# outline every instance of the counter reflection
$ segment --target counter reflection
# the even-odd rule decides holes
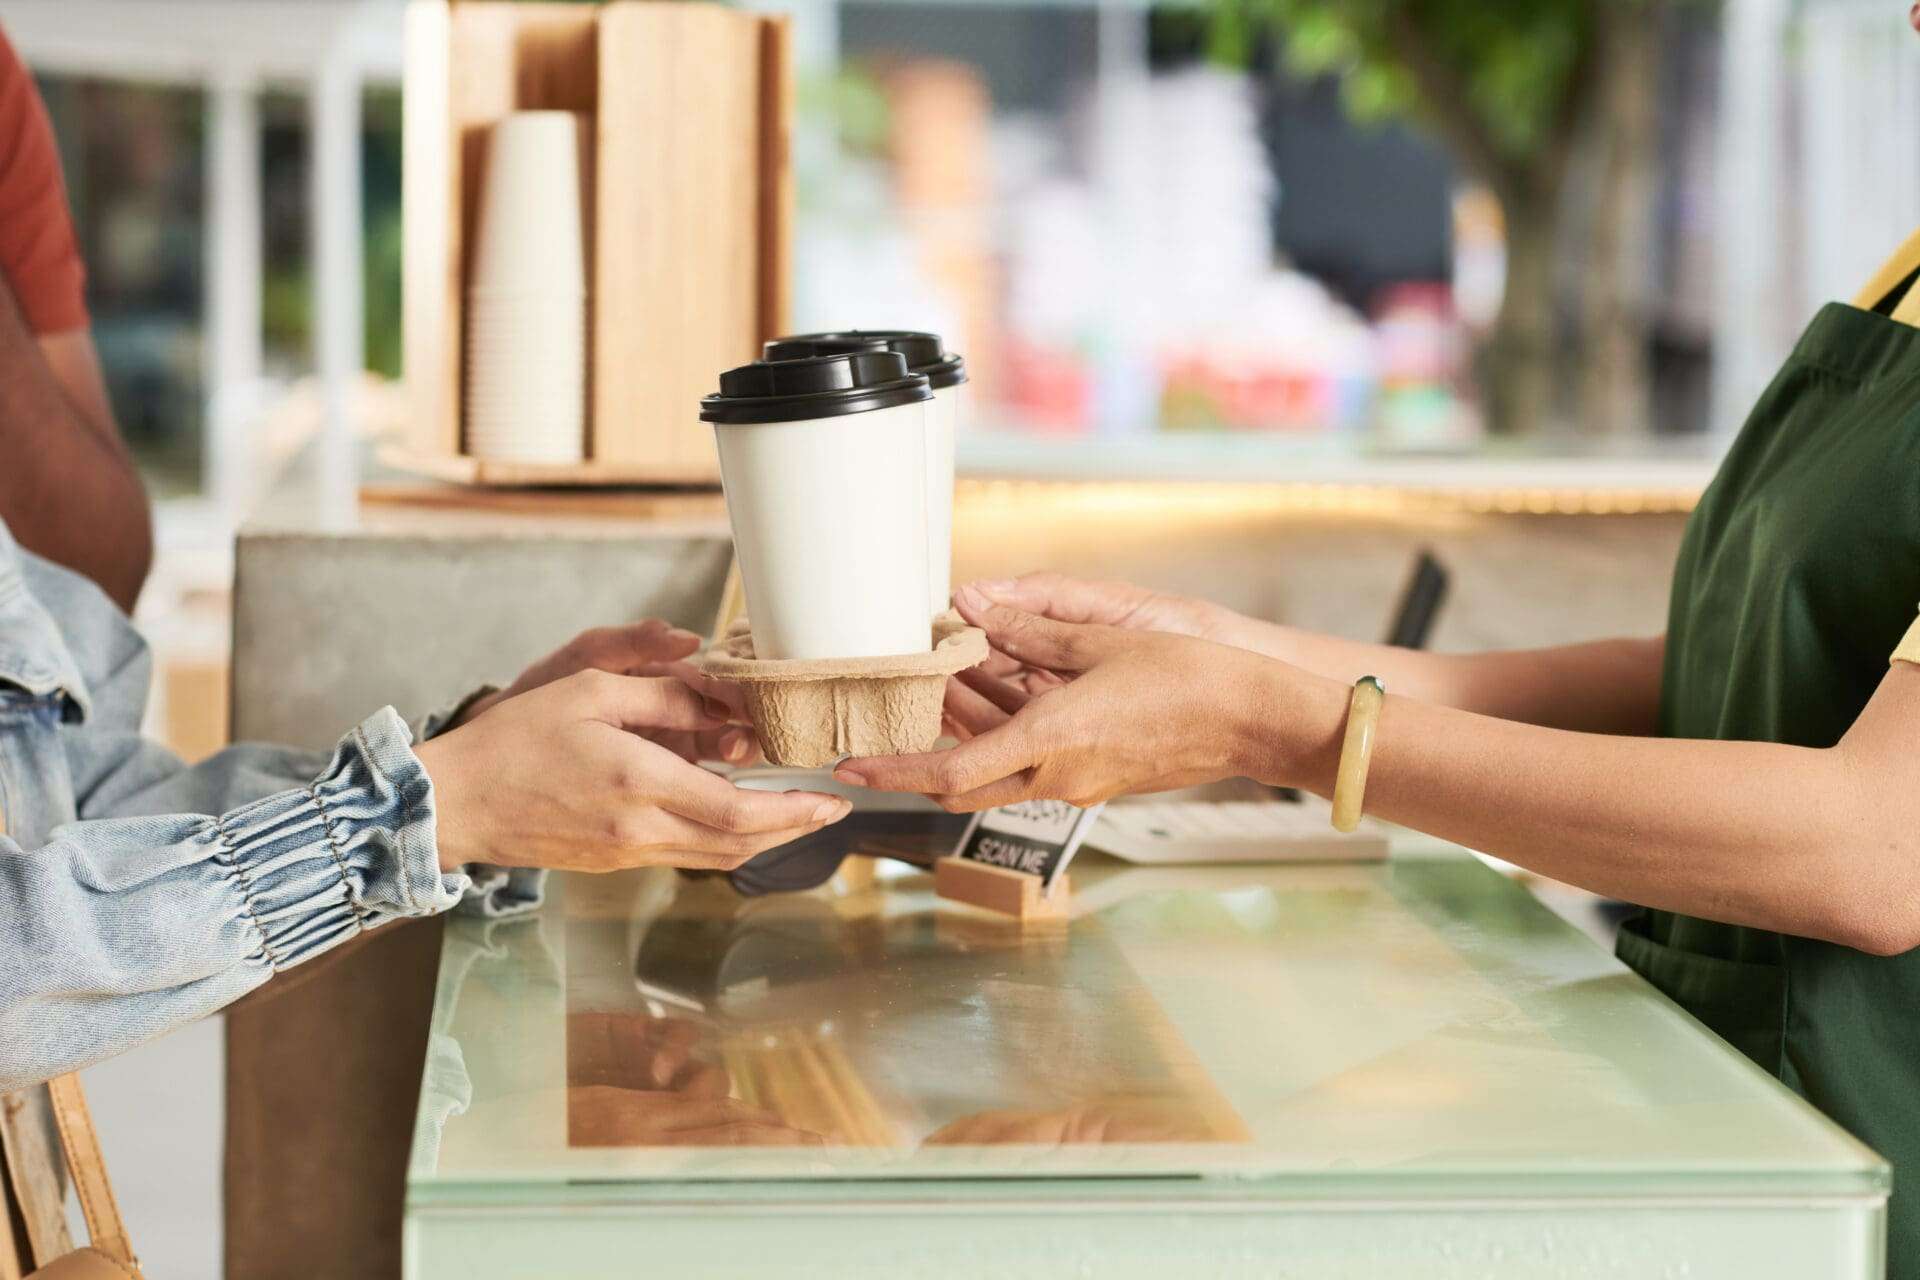
[[[865,859],[853,859],[833,884],[819,892],[746,899],[713,878],[651,877],[625,899],[616,891],[569,901],[565,930],[569,1144],[577,1147],[824,1146],[877,1149],[1246,1142],[1246,1128],[1095,917],[1036,930],[931,900],[920,873],[879,876]]]

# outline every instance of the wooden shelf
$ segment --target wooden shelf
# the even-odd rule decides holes
[[[379,462],[393,469],[451,483],[483,487],[529,488],[558,487],[578,488],[648,486],[718,488],[713,470],[696,464],[678,468],[662,464],[595,461],[562,464],[503,461],[391,448],[379,451]]]

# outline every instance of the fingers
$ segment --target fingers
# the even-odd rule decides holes
[[[979,788],[955,794],[941,794],[933,797],[942,808],[953,813],[969,813],[1040,798],[1033,769],[1024,769]]]
[[[948,679],[943,698],[943,719],[957,737],[966,740],[990,731],[1008,720],[1008,714],[974,690],[954,679]]]
[[[661,807],[676,816],[722,835],[754,835],[834,822],[845,816],[852,806],[845,798],[816,792],[778,792],[740,788],[700,768],[677,765],[669,784],[656,797]]]
[[[1027,669],[1022,663],[995,649],[990,648],[987,659],[980,664],[976,669],[1003,679],[1014,678]]]
[[[645,837],[631,842],[639,857],[620,861],[620,865],[666,865],[689,870],[730,872],[756,855],[817,832],[828,823],[818,822],[760,832],[740,834],[721,832],[670,814],[658,813],[648,825]]]
[[[1128,583],[1079,579],[1050,571],[1040,571],[1009,580],[993,580],[968,584],[990,601],[1065,622],[1121,625],[1147,592]]]
[[[594,628],[580,634],[567,646],[577,667],[627,673],[645,665],[683,659],[698,650],[702,641],[696,634],[673,626],[659,619],[648,619],[635,624]]]
[[[1016,714],[1023,709],[1033,696],[1004,680],[994,678],[976,670],[963,670],[957,673],[957,679],[971,690],[1008,716]]]
[[[590,669],[568,678],[566,685],[579,698],[592,717],[626,731],[639,732],[650,730],[714,730],[728,722],[728,709],[706,699],[678,679],[623,676]]]
[[[724,729],[698,734],[696,744],[701,759],[719,760],[735,766],[745,766],[760,762],[763,758],[759,744],[752,731],[736,726],[730,726]]]
[[[834,771],[836,780],[881,790],[914,792],[939,796],[967,793],[1024,770],[1033,763],[1027,737],[1020,721],[1011,721],[946,751],[893,756],[850,759]]]
[[[719,730],[687,731],[672,731],[647,734],[649,739],[687,762],[697,764],[703,761],[720,761],[738,767],[744,767],[758,762],[764,757],[752,732],[736,725]]]
[[[729,709],[731,720],[745,722],[748,718],[744,691],[738,683],[709,676],[691,662],[677,661],[660,665],[650,673],[673,677],[708,699]]]
[[[963,587],[954,597],[956,607],[968,622],[985,630],[990,646],[1026,665],[1058,671],[1082,671],[1104,653],[1109,643],[1109,630],[1104,627],[1062,622],[1006,605],[993,603],[969,587]]]

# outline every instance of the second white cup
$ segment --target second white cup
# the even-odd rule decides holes
[[[956,436],[965,422],[966,367],[961,355],[948,352],[938,334],[903,330],[851,330],[796,335],[769,341],[763,348],[764,359],[778,361],[856,352],[891,351],[903,357],[911,373],[927,376],[933,395],[926,414],[925,478],[928,516],[927,550],[930,610],[936,617],[950,607]]]
[[[930,651],[925,435],[931,390],[925,377],[908,373],[903,357],[882,351],[786,361],[762,361],[722,373],[719,393],[702,400],[701,418],[714,425],[727,506],[745,591],[756,656],[765,659],[821,659],[890,656]]]

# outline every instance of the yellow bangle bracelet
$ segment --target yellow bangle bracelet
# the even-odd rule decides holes
[[[1351,698],[1332,802],[1332,825],[1341,832],[1354,832],[1361,817],[1376,728],[1384,698],[1384,686],[1376,677],[1368,675],[1356,682]]]

